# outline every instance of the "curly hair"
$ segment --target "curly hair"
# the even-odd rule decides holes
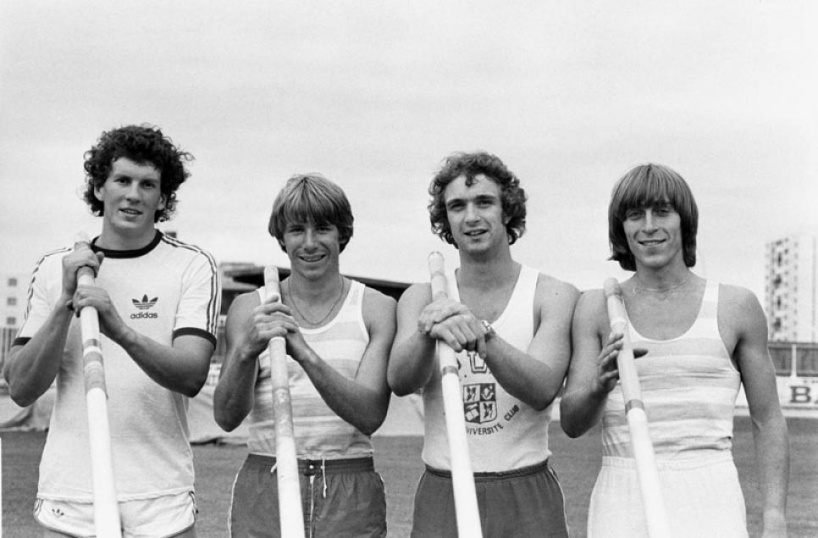
[[[169,137],[164,136],[158,127],[143,124],[126,126],[103,132],[95,145],[84,154],[84,168],[86,173],[85,188],[83,196],[93,215],[102,216],[104,212],[104,204],[95,196],[95,191],[103,186],[111,172],[113,164],[117,159],[126,158],[140,164],[152,164],[161,174],[160,189],[164,199],[164,209],[157,211],[154,217],[155,222],[170,220],[177,203],[176,192],[179,187],[190,175],[184,163],[193,160],[193,156],[174,145]]]
[[[622,177],[613,188],[608,211],[609,237],[611,252],[610,260],[617,261],[624,270],[636,271],[635,259],[629,248],[623,225],[627,212],[632,209],[650,207],[669,202],[680,216],[682,236],[684,262],[687,267],[693,267],[696,263],[696,240],[698,224],[698,209],[691,190],[681,175],[668,167],[652,163],[634,167]]]
[[[461,176],[465,176],[467,185],[473,184],[476,176],[482,174],[496,183],[501,187],[501,199],[503,215],[509,219],[505,227],[510,245],[525,233],[526,215],[526,195],[517,178],[497,156],[484,152],[466,153],[458,152],[446,158],[442,167],[432,180],[428,190],[431,197],[428,207],[432,231],[448,243],[458,247],[454,240],[448,220],[444,194],[447,187],[450,183]]]
[[[339,186],[320,174],[319,173],[296,175],[290,178],[275,198],[267,230],[278,242],[283,251],[286,252],[283,237],[288,223],[302,223],[311,222],[317,225],[329,224],[335,226],[339,233],[340,253],[344,250],[352,236],[354,219],[349,201],[344,192]]]

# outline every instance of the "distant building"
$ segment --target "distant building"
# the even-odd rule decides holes
[[[0,327],[8,327],[19,328],[22,323],[27,303],[27,292],[30,275],[22,273],[18,274],[6,274],[0,275]]]
[[[810,343],[818,343],[818,244],[815,235],[802,233],[792,235],[772,241],[766,245],[766,264],[765,303],[767,314],[770,341],[780,341]]]

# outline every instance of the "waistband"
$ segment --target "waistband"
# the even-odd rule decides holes
[[[671,459],[657,457],[655,460],[656,466],[659,471],[689,470],[714,465],[726,463],[733,463],[732,453],[727,451],[708,454],[699,453],[694,456],[683,458],[678,457]],[[632,469],[636,469],[636,464],[634,458],[611,456],[602,456],[602,466]]]
[[[364,457],[360,458],[330,459],[298,459],[298,473],[307,476],[324,473],[326,475],[359,472],[374,471],[374,461],[372,457]],[[246,462],[249,466],[272,469],[276,468],[276,457],[250,453],[247,458]]]
[[[536,474],[548,468],[549,462],[549,458],[540,463],[507,471],[493,472],[473,472],[475,482],[482,481],[488,481],[498,479],[521,477]],[[447,470],[437,469],[426,465],[426,471],[433,475],[445,478],[451,478],[451,472]]]

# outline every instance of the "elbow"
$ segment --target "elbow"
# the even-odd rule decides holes
[[[561,419],[560,420],[560,424],[563,431],[569,438],[574,439],[578,438],[586,432],[580,429],[575,427],[576,426],[569,421]]]
[[[390,389],[395,395],[399,397],[403,397],[411,394],[417,391],[411,387],[397,383],[390,383]]]
[[[24,394],[20,393],[20,391],[13,388],[13,385],[9,385],[9,395],[12,401],[18,406],[23,408],[28,407],[32,405],[36,402],[37,398],[33,397],[29,394]]]
[[[238,422],[234,420],[230,417],[223,413],[219,412],[219,410],[214,409],[214,418],[216,422],[221,429],[226,432],[231,432],[238,426]]]

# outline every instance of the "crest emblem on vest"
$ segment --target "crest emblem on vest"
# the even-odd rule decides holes
[[[479,355],[476,351],[468,351],[467,354],[469,358],[470,368],[472,373],[488,373],[488,367],[485,361]]]
[[[476,383],[463,385],[464,417],[467,423],[481,424],[495,420],[497,415],[496,388],[494,383]]]

